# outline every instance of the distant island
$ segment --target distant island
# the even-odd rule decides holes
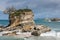
[[[60,22],[60,18],[47,18],[44,20],[47,20],[49,22]]]
[[[31,36],[34,35],[34,36],[40,36],[41,33],[45,33],[45,32],[48,32],[52,30],[50,28],[43,25],[36,25],[33,19],[34,15],[31,9],[18,9],[17,11],[14,7],[12,7],[5,10],[4,12],[5,14],[9,14],[9,25],[7,25],[6,27],[0,26],[0,32],[2,32],[3,33],[2,36],[19,36],[20,35],[21,38],[21,34],[23,36],[25,35],[25,37]],[[30,32],[27,34],[27,32]],[[26,33],[26,34],[23,33]],[[27,35],[26,34],[27,34]],[[29,35],[28,35],[29,34]],[[27,35],[28,35],[28,36]]]

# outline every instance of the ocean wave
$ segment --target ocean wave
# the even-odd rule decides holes
[[[48,36],[59,37],[60,39],[60,32],[52,31],[49,32],[40,34],[42,35],[40,36]]]

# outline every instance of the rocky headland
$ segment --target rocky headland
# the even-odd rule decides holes
[[[51,29],[50,28],[43,25],[36,25],[33,18],[34,16],[34,15],[31,9],[21,9],[17,10],[13,10],[15,11],[11,10],[8,14],[9,14],[9,26],[8,24],[5,28],[1,27],[0,28],[0,32],[3,32],[2,36],[11,36],[15,35],[13,36],[17,35],[21,35],[22,32],[22,35],[25,35],[23,33],[31,32],[30,33],[30,35],[39,36],[40,36],[41,33],[43,33],[51,31]],[[9,11],[10,10],[6,10],[5,12]]]

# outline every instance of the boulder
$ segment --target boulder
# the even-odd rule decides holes
[[[34,31],[30,34],[36,36],[40,36],[41,32],[40,34],[38,31]]]

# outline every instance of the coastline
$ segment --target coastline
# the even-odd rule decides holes
[[[46,36],[47,37],[48,36],[60,38],[60,32],[57,32],[52,30],[52,31],[44,33],[43,33],[39,36],[43,37]],[[19,35],[12,35],[15,37],[19,37],[17,38],[23,37],[21,38],[29,37],[27,38],[32,37],[34,36],[30,34],[32,33],[30,32],[26,32],[22,33],[20,32],[15,33]],[[8,31],[3,31],[5,32],[0,32],[0,36],[4,36],[2,34],[8,33]],[[37,35],[36,37],[38,37]],[[8,36],[8,35],[7,34],[7,36]]]
[[[24,40],[60,40],[60,32],[55,33],[57,32],[55,31],[52,30],[52,31],[44,33],[43,33],[39,36],[32,36],[30,32],[20,33],[21,32],[16,33],[21,35],[8,36],[0,36],[1,39],[4,40],[4,39],[7,40],[7,39],[10,40],[18,40],[16,39],[21,40],[19,39]],[[4,32],[3,31],[3,33],[4,33]],[[57,34],[57,35],[56,36],[56,34]]]

